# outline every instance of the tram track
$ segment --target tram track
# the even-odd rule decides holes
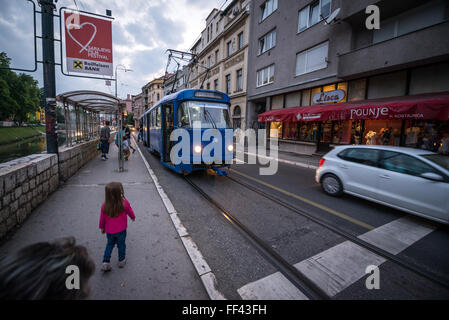
[[[269,262],[306,296],[309,299],[318,300],[326,300],[330,298],[324,291],[275,251],[264,241],[256,235],[220,204],[209,196],[205,191],[187,176],[183,178],[210,203],[219,211],[222,216],[241,232],[241,233],[264,258]]]
[[[228,176],[226,178],[256,193],[265,198],[270,200],[295,213],[300,215],[340,236],[345,239],[350,241],[370,251],[375,254],[384,258],[436,284],[449,290],[449,282],[431,271],[424,269],[413,262],[403,259],[359,238],[353,234],[342,229],[334,225],[314,216],[306,211],[286,201],[268,193],[261,189],[253,185],[236,178]]]

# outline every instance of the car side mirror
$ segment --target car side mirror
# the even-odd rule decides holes
[[[429,172],[427,172],[420,175],[423,178],[434,181],[438,181],[439,182],[444,181],[444,178],[440,175],[435,173]]]

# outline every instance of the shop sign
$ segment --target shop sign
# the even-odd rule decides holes
[[[351,109],[350,116],[350,120],[356,119],[363,118],[361,117],[366,117],[370,119],[379,119],[380,116],[382,119],[389,114],[389,108],[385,107],[374,107],[370,108],[365,108]]]
[[[335,103],[340,101],[344,99],[346,94],[344,90],[338,89],[340,90],[335,90],[331,91],[318,93],[314,95],[313,100],[314,103],[316,104],[331,103]]]

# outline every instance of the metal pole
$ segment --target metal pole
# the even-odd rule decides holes
[[[55,75],[54,41],[54,32],[53,11],[56,7],[52,0],[38,0],[41,6],[42,18],[42,39],[43,61],[43,69],[44,91],[46,102],[45,109],[46,137],[47,153],[58,153],[57,127],[56,118],[56,102],[55,98],[56,94]]]
[[[115,97],[117,97],[117,67],[116,65],[115,72]]]

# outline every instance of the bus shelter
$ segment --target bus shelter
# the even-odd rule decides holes
[[[65,121],[63,129],[66,135],[66,143],[68,147],[81,142],[99,138],[101,125],[100,118],[100,114],[115,116],[116,122],[115,124],[118,135],[122,127],[124,119],[123,112],[125,106],[120,99],[112,95],[103,92],[83,90],[73,91],[60,94],[56,97],[56,105],[64,115]],[[122,172],[124,167],[124,162],[122,140],[122,136],[120,133],[118,137],[119,147],[119,171]],[[58,131],[62,131],[60,127]]]

